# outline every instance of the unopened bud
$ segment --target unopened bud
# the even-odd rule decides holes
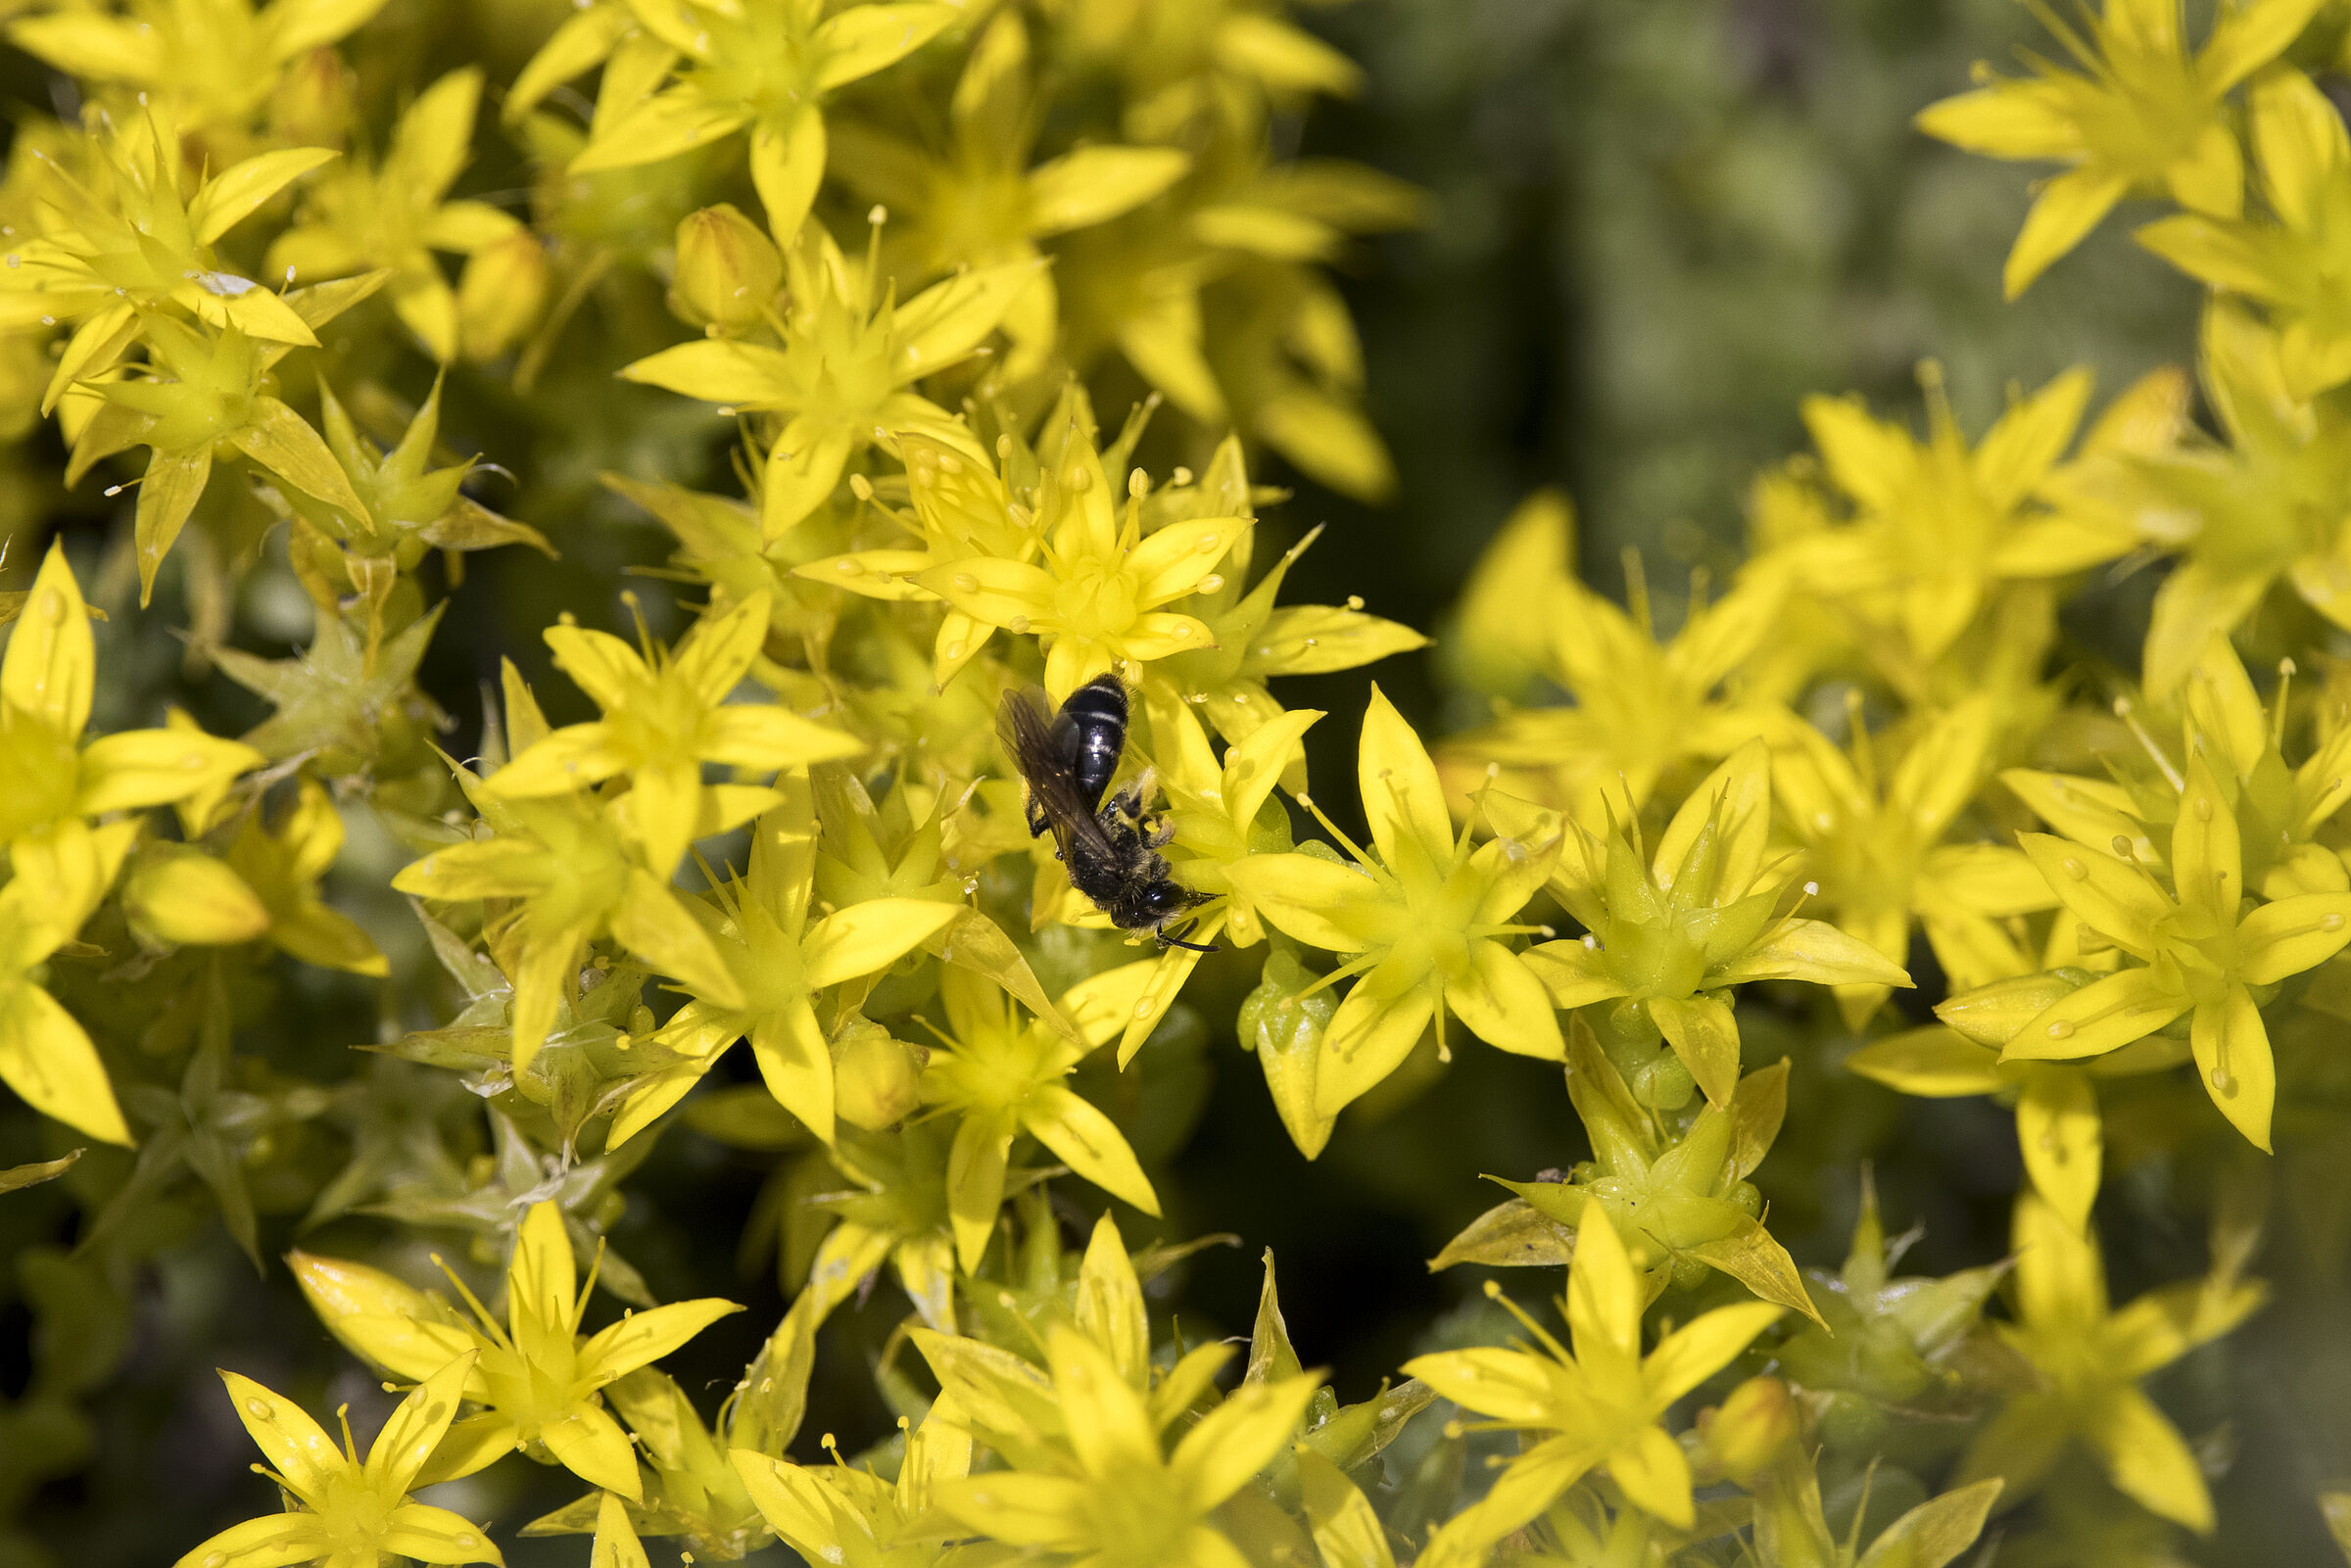
[[[226,945],[246,941],[264,933],[270,923],[269,913],[244,880],[227,865],[183,844],[153,843],[144,848],[126,879],[123,893],[124,912],[136,935],[152,945]]]
[[[721,204],[691,214],[678,224],[676,273],[667,299],[672,312],[687,323],[724,333],[744,330],[758,321],[783,282],[782,257],[764,232],[731,205]]]
[[[494,358],[514,347],[540,319],[549,293],[550,269],[547,254],[537,238],[529,230],[519,229],[474,253],[464,267],[457,295],[460,348],[464,357],[480,363]]]
[[[835,1047],[835,1105],[839,1117],[862,1129],[879,1130],[892,1125],[914,1110],[919,1102],[918,1084],[922,1064],[915,1047],[896,1039],[878,1023],[856,1023]]]
[[[1734,1389],[1719,1407],[1700,1417],[1706,1453],[1728,1478],[1742,1483],[1765,1466],[1797,1432],[1797,1410],[1787,1385],[1775,1377],[1755,1377]]]

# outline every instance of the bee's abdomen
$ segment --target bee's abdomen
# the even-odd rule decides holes
[[[1054,738],[1089,809],[1096,808],[1119,765],[1124,749],[1128,717],[1127,692],[1116,677],[1104,674],[1079,689],[1063,704],[1053,724]]]

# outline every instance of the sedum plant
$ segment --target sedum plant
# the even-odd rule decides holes
[[[1749,552],[1727,582],[1654,591],[1635,551],[1621,608],[1577,576],[1573,514],[1543,494],[1504,525],[1462,597],[1446,731],[1358,673],[1429,642],[1355,598],[1302,602],[1281,471],[1368,502],[1394,488],[1337,269],[1422,210],[1400,179],[1295,152],[1300,119],[1362,72],[1278,0],[631,0],[492,5],[469,28],[407,0],[29,2],[5,25],[55,92],[20,101],[0,193],[7,462],[45,486],[6,522],[18,558],[0,668],[0,1204],[31,1352],[0,1402],[0,1562],[79,1556],[43,1483],[104,1459],[137,1303],[224,1236],[336,1372],[221,1332],[227,1399],[171,1430],[246,1428],[278,1494],[223,1482],[167,1544],[183,1568],[386,1562],[736,1560],[769,1548],[856,1565],[1906,1565],[2190,1561],[2241,1506],[2205,1399],[2275,1296],[2340,1290],[2350,967],[2351,469],[2345,467],[2341,20],[2312,0],[2248,0],[2190,27],[2173,0],[2044,15],[2054,51],[1918,113],[1924,133],[1992,157],[2048,162],[2003,279],[2019,295],[2130,197],[2173,205],[2135,238],[2207,288],[2193,366],[2097,400],[2087,368],[2062,373],[1971,434],[1923,365],[1924,427],[1824,395],[1800,408],[1813,448],[1756,478]],[[1496,1173],[1477,1117],[1459,1118],[1436,1175],[1461,1225],[1431,1270],[1559,1270],[1557,1295],[1489,1273],[1366,1389],[1292,1343],[1270,1251],[1248,1334],[1188,1296],[1219,1237],[1183,1164],[1214,1030],[1255,1054],[1294,1170],[1492,1051],[1562,1164]],[[1127,695],[1106,807],[1189,897],[1183,926],[1124,929],[1078,891],[995,718],[1035,685],[1054,705],[1108,675]],[[2012,1238],[1941,1273],[1899,1274],[1852,1107],[1990,1098],[2004,1166],[1971,1189]],[[2132,570],[2161,577],[2116,659],[2078,633]],[[739,1241],[738,1301],[692,1289],[694,1240]],[[2256,1275],[2272,1208],[2306,1235],[2299,1281]],[[2338,1476],[2270,1503],[2344,1529]],[[1816,1216],[1850,1202],[1849,1248]]]

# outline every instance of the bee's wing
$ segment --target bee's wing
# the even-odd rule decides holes
[[[1032,802],[1051,827],[1065,861],[1080,853],[1091,858],[1112,856],[1112,847],[1098,821],[1082,797],[1074,775],[1061,758],[1042,707],[1027,691],[1006,691],[999,704],[998,731],[1000,743],[1027,784]]]

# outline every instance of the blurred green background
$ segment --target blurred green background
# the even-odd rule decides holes
[[[1328,522],[1292,580],[1291,598],[1363,595],[1369,609],[1436,632],[1483,542],[1531,490],[1558,486],[1580,512],[1587,578],[1615,593],[1620,549],[1639,546],[1662,603],[1691,566],[1722,581],[1740,558],[1743,492],[1757,469],[1802,445],[1798,401],[1812,392],[1863,391],[1880,410],[1919,410],[1915,366],[1940,357],[1970,434],[2065,365],[2091,364],[2104,394],[2189,356],[2196,293],[2109,225],[2021,302],[1998,299],[1998,263],[2027,203],[2027,174],[1963,157],[1909,129],[1908,119],[1987,58],[2003,63],[2039,30],[2012,0],[1372,0],[1304,14],[1357,60],[1369,84],[1359,100],[1278,129],[1307,153],[1359,159],[1417,183],[1432,196],[1422,230],[1365,245],[1342,267],[1365,343],[1371,408],[1402,479],[1394,504],[1367,508],[1304,484],[1271,521],[1279,537]],[[1557,1069],[1472,1047],[1445,1069],[1411,1071],[1344,1120],[1310,1165],[1294,1151],[1230,1022],[1255,960],[1211,961],[1190,1013],[1127,1084],[1091,1084],[1130,1122],[1170,1205],[1168,1235],[1233,1232],[1171,1281],[1186,1340],[1247,1331],[1262,1255],[1274,1252],[1300,1354],[1362,1399],[1447,1315],[1478,1310],[1474,1268],[1432,1276],[1423,1261],[1501,1193],[1480,1172],[1522,1176],[1585,1157]],[[317,1407],[350,1401],[358,1413],[385,1402],[375,1384],[325,1339],[275,1261],[265,1282],[237,1252],[196,1191],[151,1266],[102,1286],[53,1245],[72,1233],[63,1186],[0,1200],[0,1565],[153,1563],[264,1505],[248,1450],[210,1368],[234,1366]],[[558,723],[580,709],[535,633],[571,608],[593,625],[622,621],[613,584],[658,561],[665,537],[592,484],[599,468],[725,486],[720,423],[681,401],[602,381],[608,366],[551,365],[542,405],[527,411],[486,384],[453,381],[444,439],[518,476],[509,505],[565,552],[555,566],[515,549],[474,559],[424,671],[462,754],[478,733],[479,686],[510,654],[531,673]],[[1906,1102],[1840,1071],[1832,1012],[1774,1012],[1766,996],[1747,1031],[1751,1067],[1792,1054],[1798,1064],[1789,1129],[1760,1175],[1775,1230],[1805,1263],[1834,1263],[1855,1213],[1861,1161],[1873,1158],[1891,1231],[1924,1222],[1910,1267],[1933,1273],[1999,1257],[2018,1177],[2010,1117],[1980,1102]],[[2238,1342],[2185,1361],[2158,1390],[2190,1434],[2244,1449],[2221,1492],[2226,1534],[2198,1553],[2207,1562],[2314,1562],[2325,1548],[2306,1498],[2351,1467],[2333,1413],[2351,1402],[2331,1358],[2308,1348],[2340,1336],[2336,1292],[2306,1320],[2264,1319]],[[745,1273],[735,1254],[770,1163],[673,1130],[630,1181],[613,1239],[663,1298],[721,1293],[749,1304],[671,1362],[711,1407],[784,1306],[770,1266]],[[2202,1266],[2202,1238],[2170,1169],[2135,1169],[2110,1187],[2107,1225],[2118,1299]],[[887,1290],[828,1327],[800,1449],[830,1430],[851,1450],[888,1429],[867,1367],[902,1307]],[[369,990],[316,971],[282,972],[276,1037],[258,1043],[283,1064],[331,1079],[369,1032]],[[133,677],[111,662],[106,724],[149,722],[167,698],[234,734],[264,710],[149,639]],[[455,61],[476,47],[512,68],[515,24],[559,7],[393,8],[361,36]],[[517,1465],[468,1484],[457,1504],[502,1534],[575,1494],[557,1474]],[[1334,715],[1313,738],[1324,799],[1350,778],[1361,676],[1300,680],[1282,694]],[[238,606],[232,641],[272,657],[308,638],[307,610],[281,574],[259,573]],[[1482,717],[1476,699],[1442,689],[1439,661],[1406,657],[1371,673],[1416,721],[1441,734]],[[479,1141],[479,1113],[420,1073],[376,1069],[355,1095]],[[67,517],[85,583],[98,575],[114,506],[93,491],[58,502],[20,471],[19,517]],[[419,938],[403,908],[365,910],[397,968],[417,962]],[[467,191],[527,183],[520,158],[487,136]],[[350,886],[381,881],[404,856],[389,840],[353,839]],[[102,659],[134,658],[118,570]],[[90,1392],[31,1382],[34,1342],[41,1365],[93,1368]],[[525,1544],[513,1563],[580,1562],[579,1538]],[[3,83],[47,108],[49,83],[20,56]],[[657,236],[692,203],[682,194],[636,214]],[[293,1212],[264,1212],[264,1254],[295,1240]],[[60,1390],[94,1412],[94,1431],[58,1425]],[[20,1107],[0,1113],[11,1150],[38,1144]],[[648,332],[667,332],[654,285],[641,302]]]

